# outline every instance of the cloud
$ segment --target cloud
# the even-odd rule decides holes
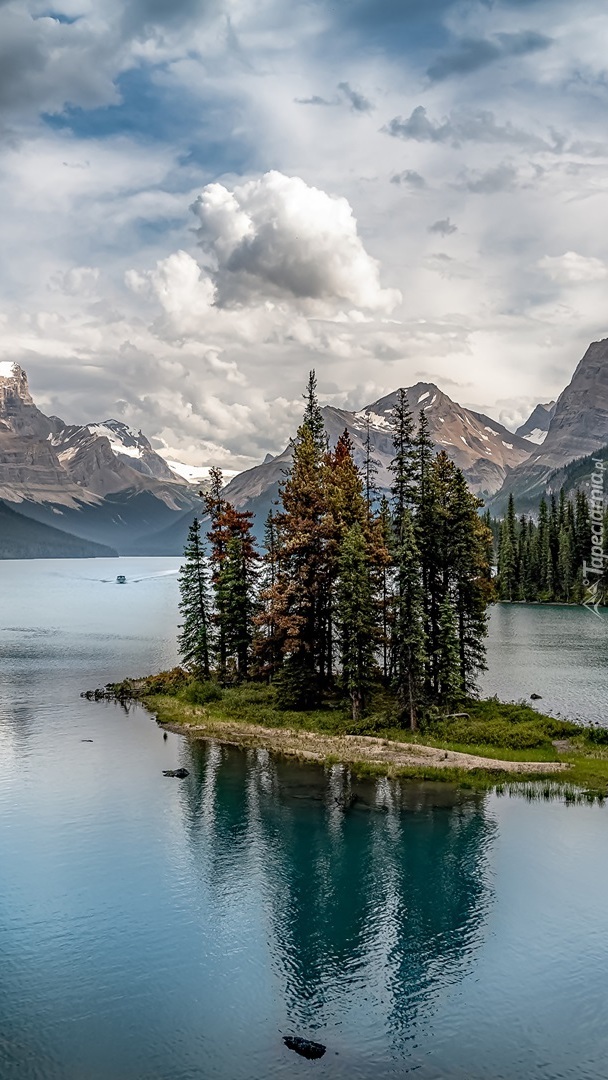
[[[441,121],[434,121],[429,118],[425,107],[418,105],[407,119],[397,115],[382,130],[393,137],[420,142],[447,144],[457,147],[464,142],[495,143],[505,143],[527,148],[531,150],[547,150],[556,148],[544,140],[515,126],[510,122],[498,124],[492,112],[487,110],[454,112]]]
[[[552,39],[543,34],[533,31],[522,31],[513,33],[498,33],[489,38],[462,38],[453,51],[439,56],[427,70],[427,75],[432,82],[439,82],[453,75],[469,74],[497,61],[508,58],[527,55],[547,49],[552,43]]]
[[[195,21],[199,23],[211,16],[221,12],[223,5],[215,0],[130,0],[123,8],[123,23],[129,32],[147,35],[156,29],[177,26]]]
[[[595,257],[584,256],[572,251],[569,251],[560,256],[545,256],[539,260],[537,264],[553,281],[564,284],[571,283],[588,283],[608,279],[608,266],[601,260]]]
[[[0,5],[0,114],[21,118],[44,114],[55,116],[67,108],[88,110],[121,105],[120,79],[126,72],[171,61],[186,54],[193,46],[193,30],[200,39],[206,36],[210,48],[219,31],[209,32],[212,23],[221,28],[221,36],[227,38],[226,21],[223,15],[226,0],[131,0],[125,4],[119,0],[65,1],[69,14],[54,14],[51,4],[40,13],[43,4],[38,0],[12,0]]]
[[[132,291],[140,295],[156,299],[160,304],[168,320],[168,325],[174,329],[176,336],[180,338],[190,333],[200,333],[215,302],[215,289],[211,280],[203,274],[195,259],[185,251],[181,250],[157,262],[155,270],[140,272],[129,270],[125,275],[125,282]]]
[[[458,231],[458,227],[449,218],[438,220],[428,227],[428,232],[432,234],[437,234],[444,237],[452,235]]]
[[[286,300],[297,303],[310,301],[333,305],[346,302],[365,309],[390,311],[401,298],[397,290],[381,288],[378,263],[366,252],[357,231],[357,224],[348,201],[306,184],[302,179],[271,171],[230,191],[219,183],[207,185],[191,207],[199,222],[198,234],[200,245],[215,261],[214,277],[218,305],[249,304]]]
[[[66,295],[84,298],[92,298],[98,296],[98,287],[100,272],[98,268],[82,266],[83,267],[73,267],[64,272],[57,272],[50,277],[49,290],[60,292]]]
[[[504,162],[492,168],[482,171],[463,173],[456,186],[461,189],[476,194],[493,194],[505,191],[512,191],[517,185],[519,174],[518,170],[511,164]]]
[[[295,98],[293,99],[296,104],[317,106],[334,107],[346,103],[350,108],[352,112],[364,114],[369,113],[375,109],[375,105],[366,97],[360,92],[352,88],[348,82],[342,81],[337,86],[338,94],[331,100],[318,95],[313,95],[307,98]]]
[[[474,276],[474,272],[469,266],[454,259],[445,253],[440,252],[428,255],[424,261],[424,266],[428,269],[438,274],[446,280],[465,280],[470,279]]]
[[[342,93],[349,103],[352,111],[362,113],[370,113],[375,107],[373,103],[361,93],[353,89],[348,82],[340,82],[337,89]]]
[[[406,170],[402,172],[395,174],[390,178],[390,182],[397,185],[405,185],[420,190],[426,188],[426,182],[423,176],[413,170]]]
[[[0,11],[0,110],[5,115],[43,109],[50,112],[58,110],[70,101],[88,108],[117,101],[118,97],[112,77],[121,69],[123,54],[120,42],[103,21],[96,28],[86,20],[66,24],[49,16],[34,18],[24,6],[11,5]]]
[[[295,98],[293,99],[296,104],[319,106],[334,106],[338,104],[337,100],[331,101],[318,95],[314,95],[308,98]]]

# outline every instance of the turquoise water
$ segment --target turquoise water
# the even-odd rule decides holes
[[[344,770],[289,764],[260,751],[246,752],[164,736],[143,710],[80,700],[81,689],[174,663],[177,560],[125,560],[108,562],[0,563],[0,1080],[253,1080],[308,1076],[379,1080],[414,1074],[424,1080],[605,1080],[608,1055],[608,809],[457,793],[440,785],[351,784]],[[565,695],[578,683],[578,664],[589,662],[594,690],[579,709],[599,710],[606,698],[593,640],[573,665],[570,649],[584,631],[556,609],[516,609],[518,624],[493,613],[489,680],[511,697],[545,690],[563,705],[548,669],[559,674]],[[283,1034],[301,1034],[327,1044],[326,1056],[315,1063],[299,1058],[282,1045]],[[185,781],[164,778],[161,771],[181,764],[191,772]],[[345,789],[359,798],[347,814],[338,807]],[[130,579],[126,587],[113,583],[119,569]]]
[[[559,713],[569,718],[608,725],[608,610],[597,616],[581,606],[505,605],[493,605],[490,619],[488,645],[488,671],[481,680],[484,694],[496,694],[503,700],[529,699],[531,693],[540,693],[542,700],[537,703],[544,712]]]

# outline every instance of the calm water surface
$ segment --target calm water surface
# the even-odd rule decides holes
[[[503,700],[529,699],[531,693],[539,693],[543,700],[537,704],[544,712],[559,713],[571,719],[608,724],[608,609],[597,617],[581,606],[499,605],[491,609],[488,645],[488,670],[482,681],[484,694],[496,694]]]
[[[345,815],[337,804],[349,781],[344,771],[292,765],[267,756],[163,735],[146,713],[79,699],[81,689],[175,662],[176,560],[0,563],[0,1080],[260,1080],[310,1076],[367,1080],[415,1075],[424,1080],[604,1080],[608,1074],[608,810],[456,793],[441,785],[358,784],[355,807]],[[544,705],[594,718],[603,714],[607,695],[595,622],[586,612],[501,607],[493,613],[487,690],[512,698],[541,692]],[[284,1048],[280,1037],[288,1032],[317,1038],[329,1047],[321,1062],[306,1062]],[[191,770],[186,781],[165,779],[161,770],[180,764]],[[113,584],[119,569],[130,579],[127,587]]]

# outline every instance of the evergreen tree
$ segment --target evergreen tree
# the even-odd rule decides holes
[[[353,721],[357,721],[364,713],[367,697],[373,683],[375,667],[374,658],[376,637],[375,608],[371,582],[367,546],[363,530],[358,522],[348,527],[341,542],[338,565],[339,569],[337,593],[337,620],[339,633],[340,655],[342,682],[350,697]]]
[[[438,700],[441,704],[448,708],[452,707],[461,699],[463,691],[458,632],[456,614],[452,603],[447,593],[440,603],[437,642],[437,665],[439,673]]]
[[[338,571],[338,564],[343,540],[346,532],[356,524],[369,535],[367,527],[370,520],[368,506],[365,498],[362,478],[353,458],[353,447],[349,434],[346,429],[339,438],[334,452],[328,451],[324,457],[322,480],[325,508],[322,526],[324,544],[325,566],[320,592],[321,601],[324,606],[323,615],[320,621],[320,670],[322,679],[329,687],[333,680],[333,652],[334,594]]]
[[[485,525],[479,515],[480,500],[469,491],[463,473],[454,466],[454,475],[451,503],[451,526],[452,530],[450,559],[459,644],[461,691],[468,696],[474,696],[477,692],[477,675],[486,668],[485,658],[486,654],[485,639],[487,632],[487,607],[491,598],[492,588],[488,576],[487,554],[488,538]]]
[[[393,632],[394,612],[394,593],[393,589],[394,575],[391,553],[394,549],[394,541],[390,505],[387,498],[383,495],[375,524],[378,552],[378,556],[374,561],[378,569],[378,601],[380,620],[380,644],[382,652],[382,672],[385,683],[391,679],[391,641]]]
[[[572,540],[569,530],[564,526],[559,530],[558,553],[558,558],[557,563],[559,579],[559,598],[567,603],[570,602],[573,585],[573,579]]]
[[[183,621],[179,626],[178,647],[185,665],[197,678],[207,680],[210,676],[210,645],[209,586],[205,554],[201,536],[201,528],[199,520],[195,518],[190,526],[184,551],[184,563],[180,570],[178,579],[181,598],[179,608]]]
[[[328,442],[321,408],[318,401],[316,371],[310,370],[306,391],[304,395],[305,405],[303,424],[309,430],[318,453],[322,454],[328,449]]]
[[[264,529],[264,551],[259,579],[258,610],[254,619],[254,648],[258,675],[270,681],[275,677],[280,668],[282,661],[283,636],[277,621],[278,609],[278,599],[276,589],[280,571],[280,536],[277,516],[271,508],[267,516]]]
[[[364,465],[364,490],[368,513],[371,514],[373,504],[377,501],[378,492],[376,481],[378,471],[379,461],[373,457],[371,438],[371,422],[369,413],[366,413],[366,433],[364,443],[365,454]]]
[[[406,390],[400,389],[390,417],[394,455],[390,468],[393,475],[393,480],[391,489],[393,498],[393,516],[397,532],[399,532],[406,511],[410,510],[414,501],[415,487],[415,449],[412,417],[409,408]]]
[[[222,684],[226,682],[227,670],[226,620],[225,600],[221,578],[221,567],[226,555],[226,548],[229,537],[223,525],[226,502],[222,496],[223,476],[220,468],[211,468],[210,473],[210,484],[209,491],[203,494],[204,505],[210,521],[210,526],[207,536],[209,542],[215,605],[213,619],[217,632],[215,643],[218,665],[218,675]]]
[[[285,661],[281,674],[281,701],[305,708],[318,701],[326,674],[327,646],[328,581],[325,536],[325,519],[326,505],[324,485],[325,438],[322,427],[322,417],[315,394],[314,371],[310,376],[304,420],[294,441],[292,467],[282,489],[283,512],[278,517],[281,540],[281,564],[274,590],[273,617],[280,630]]]
[[[238,511],[228,504],[221,523],[227,537],[225,555],[218,572],[218,595],[221,594],[225,621],[224,634],[227,660],[232,664],[237,681],[246,680],[249,676],[256,607],[256,565],[258,556],[252,534],[252,514]]]
[[[438,581],[437,550],[434,533],[438,511],[433,470],[434,454],[426,413],[421,409],[414,447],[413,462],[413,493],[415,509],[414,521],[416,542],[420,556],[422,593],[425,618],[425,633],[432,640],[434,627],[437,621],[441,592]],[[429,680],[430,668],[427,672],[427,685]]]
[[[544,497],[540,501],[538,525],[536,536],[536,555],[538,563],[539,587],[538,585],[539,598],[544,601],[550,600],[552,596],[552,560],[549,536],[549,519],[547,503]]]
[[[518,534],[513,495],[509,495],[507,515],[502,523],[498,557],[498,568],[500,599],[512,602],[519,599],[518,577]]]
[[[426,659],[426,639],[425,635],[423,598],[420,574],[420,560],[410,511],[405,509],[401,517],[399,530],[395,535],[394,557],[395,573],[395,590],[393,615],[392,662],[393,680],[402,714],[411,731],[418,728],[418,713],[423,700]]]

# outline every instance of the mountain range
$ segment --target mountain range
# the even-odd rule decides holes
[[[8,552],[49,550],[56,554],[64,542],[65,549],[85,555],[114,554],[181,555],[188,526],[201,505],[198,491],[207,484],[209,470],[166,461],[143,434],[114,419],[72,426],[55,416],[45,416],[33,401],[25,372],[17,364],[0,364],[0,505],[11,511],[0,516],[0,557],[18,557]],[[435,450],[444,449],[463,471],[469,485],[497,515],[502,513],[512,492],[520,509],[534,509],[541,494],[581,472],[568,470],[570,463],[608,446],[608,339],[591,344],[558,401],[538,404],[515,434],[484,413],[459,405],[433,383],[419,382],[405,391],[414,420],[424,410]],[[390,486],[391,437],[390,416],[398,394],[398,390],[354,412],[326,406],[322,409],[330,446],[346,428],[350,435],[357,464],[364,465],[367,438],[377,467],[377,487],[385,492]],[[225,495],[236,507],[254,512],[258,534],[269,508],[275,503],[292,455],[291,444],[246,472],[226,474]],[[39,546],[31,529],[42,528]]]
[[[16,530],[23,534],[17,515],[107,549],[104,553],[138,553],[140,537],[164,528],[170,521],[199,506],[198,489],[192,488],[184,477],[173,471],[141,432],[135,433],[119,420],[108,420],[98,424],[68,425],[57,416],[46,416],[36,405],[30,392],[26,373],[17,365],[0,363],[0,501],[14,512],[2,519],[2,534],[6,543],[7,534]],[[81,544],[84,554],[89,550]]]
[[[444,449],[463,471],[471,490],[486,498],[500,489],[509,472],[528,459],[535,446],[489,417],[458,405],[434,384],[420,382],[406,390],[408,405],[416,422],[421,411],[425,412],[435,449]],[[386,492],[391,484],[390,463],[394,453],[389,419],[397,399],[396,391],[355,412],[325,406],[322,411],[330,445],[334,446],[340,435],[347,429],[352,441],[355,461],[362,468],[366,454],[365,443],[369,431],[371,453],[377,464],[377,487]],[[265,515],[278,495],[279,486],[290,463],[292,451],[289,444],[281,454],[235,477],[225,488],[226,497],[238,508],[251,509],[259,516]]]

